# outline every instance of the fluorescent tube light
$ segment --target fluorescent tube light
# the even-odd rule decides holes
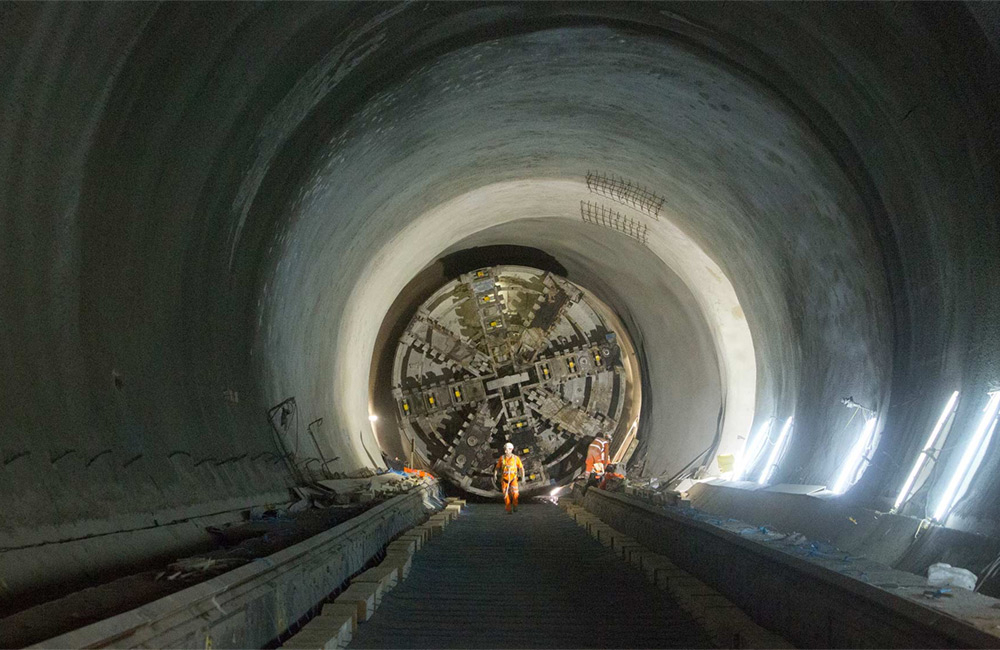
[[[760,426],[757,435],[753,441],[753,445],[749,446],[750,440],[744,445],[744,449],[737,462],[737,467],[733,475],[734,480],[742,480],[745,473],[751,469],[758,459],[769,436],[774,420],[773,416],[764,421]]]
[[[933,518],[941,522],[962,495],[964,489],[960,491],[960,487],[967,488],[972,479],[971,472],[973,460],[981,456],[980,451],[983,444],[988,442],[993,431],[998,409],[1000,405],[1000,391],[989,392],[989,399],[983,413],[984,413],[948,485],[939,502]]]
[[[762,471],[758,481],[759,485],[764,485],[770,477],[774,470],[783,450],[787,438],[792,426],[794,417],[789,417],[784,425],[777,441],[768,458],[767,463]]]
[[[867,419],[860,435],[849,452],[840,474],[833,487],[832,491],[838,494],[845,492],[855,481],[864,460],[864,453],[871,441],[874,434],[877,422],[877,417],[873,415]]]
[[[894,510],[898,509],[903,502],[909,497],[912,486],[935,444],[937,439],[949,417],[955,411],[960,391],[954,391],[947,403],[921,451],[917,458],[911,471],[898,495],[893,507]]]

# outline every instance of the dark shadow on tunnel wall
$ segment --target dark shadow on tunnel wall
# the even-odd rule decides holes
[[[549,272],[564,278],[568,277],[567,268],[553,256],[539,249],[518,245],[508,244],[473,247],[445,255],[438,261],[442,265],[447,282],[454,279],[463,273],[487,266],[510,265],[526,266]]]

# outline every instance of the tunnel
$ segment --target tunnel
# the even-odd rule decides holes
[[[1000,398],[1000,14],[995,3],[621,3],[561,2],[55,3],[0,5],[0,341],[0,497],[0,619],[58,610],[61,598],[215,548],[227,527],[317,496],[320,482],[426,477],[444,497],[468,500],[472,524],[496,532],[499,492],[488,486],[489,468],[512,438],[521,454],[548,435],[562,465],[524,479],[521,534],[560,496],[671,559],[795,645],[855,647],[883,638],[860,623],[854,636],[807,638],[723,572],[680,552],[709,526],[739,520],[753,530],[803,534],[923,579],[938,562],[970,570],[978,581],[967,594],[925,597],[989,609],[1000,594],[1000,455],[995,434]],[[556,344],[555,324],[534,325],[552,337],[535,365],[483,374],[483,385],[507,402],[512,385],[540,425],[518,439],[516,416],[486,421],[479,483],[441,469],[473,419],[473,407],[453,403],[446,435],[419,454],[405,390],[456,389],[454,353],[428,352],[443,365],[407,386],[392,364],[428,300],[480,269],[515,269],[585,297],[606,323]],[[539,359],[590,361],[612,340],[621,358],[603,368],[621,380],[621,410],[574,426],[556,410],[590,408],[563,387],[546,388]],[[586,446],[602,425],[627,490],[620,498],[583,485]],[[319,605],[280,600],[276,626],[231,646],[277,647],[292,624]],[[110,615],[12,633],[4,648],[38,643]],[[682,534],[626,518],[669,507],[698,530]],[[150,588],[115,605],[117,615],[163,594]],[[990,645],[955,632],[944,645]],[[556,547],[578,531],[569,525],[549,539]],[[508,319],[514,294],[497,294]],[[557,405],[542,413],[541,390]],[[392,635],[366,641],[396,647]],[[477,549],[473,532],[454,533]]]

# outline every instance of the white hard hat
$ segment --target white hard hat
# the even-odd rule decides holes
[[[504,446],[505,451],[509,452],[513,450],[514,446],[511,442],[507,442]]]

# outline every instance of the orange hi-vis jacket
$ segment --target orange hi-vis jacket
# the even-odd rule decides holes
[[[586,472],[589,473],[595,470],[595,464],[601,464],[599,471],[603,471],[603,466],[606,466],[610,460],[609,455],[610,441],[606,439],[598,437],[593,440],[588,448],[588,455],[586,461]]]
[[[500,471],[502,482],[516,482],[518,478],[518,474],[519,470],[523,470],[523,466],[520,458],[516,455],[512,454],[509,458],[505,456],[501,456],[496,465],[496,469]]]

